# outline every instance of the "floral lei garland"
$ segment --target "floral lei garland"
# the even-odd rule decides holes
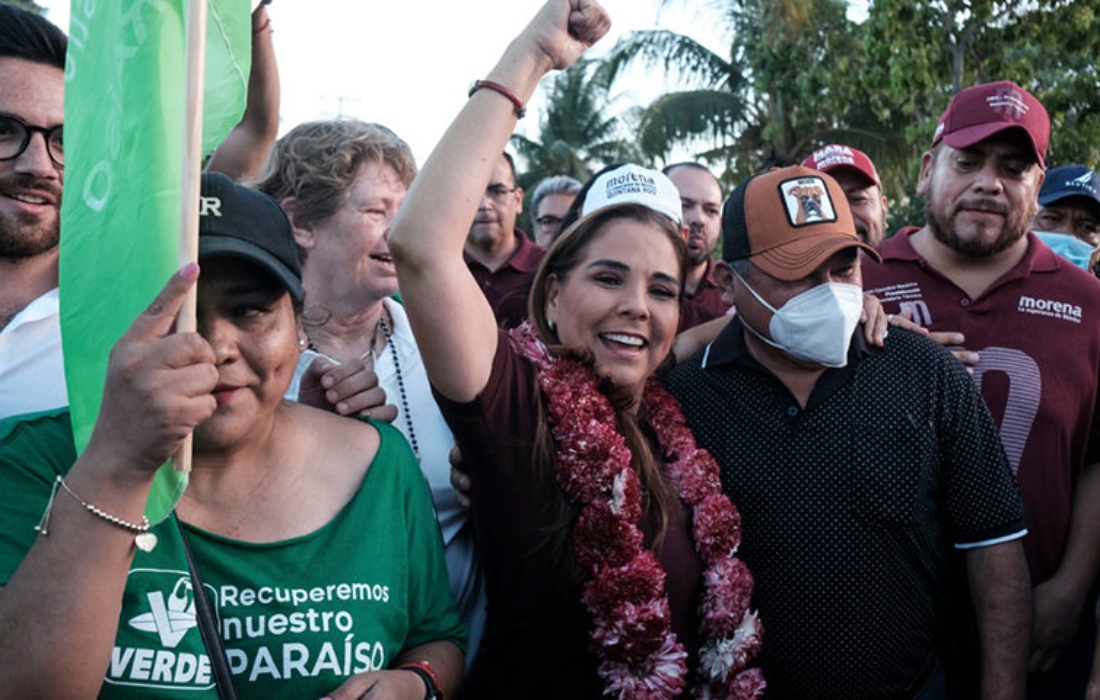
[[[640,480],[631,465],[632,455],[617,427],[614,409],[598,387],[596,374],[576,360],[552,357],[526,322],[511,333],[524,353],[537,365],[540,386],[547,399],[551,431],[556,447],[556,478],[568,497],[581,507],[573,538],[578,562],[593,573],[581,597],[593,619],[592,649],[600,661],[598,672],[605,684],[605,694],[625,700],[662,700],[680,695],[686,685],[686,652],[673,633],[664,571],[652,551],[642,549],[643,536],[636,525],[642,515]],[[745,669],[759,648],[762,628],[756,613],[749,610],[753,579],[746,565],[734,555],[740,543],[740,514],[721,490],[717,465],[707,450],[698,449],[676,400],[651,377],[643,395],[661,450],[676,459],[666,467],[666,474],[679,489],[680,498],[693,509],[693,542],[705,565],[700,628],[706,639],[700,648],[700,681],[692,689],[694,697],[749,699],[761,694],[766,683],[759,669]]]

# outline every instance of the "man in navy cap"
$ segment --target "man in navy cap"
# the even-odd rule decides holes
[[[1100,273],[1095,266],[1095,253],[1100,244],[1100,175],[1085,165],[1069,165],[1048,170],[1038,197],[1039,209],[1032,223],[1032,229],[1053,249],[1079,266],[1096,274]]]

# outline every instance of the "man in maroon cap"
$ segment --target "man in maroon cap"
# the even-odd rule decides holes
[[[925,198],[925,227],[896,235],[879,247],[883,262],[864,261],[865,288],[879,297],[888,312],[909,314],[932,331],[952,332],[956,348],[964,352],[976,383],[1001,429],[1001,437],[1023,495],[1029,532],[1024,542],[1035,600],[1028,698],[1082,698],[1095,634],[1093,589],[1100,560],[1100,452],[1100,287],[1088,274],[1056,255],[1029,231],[1040,189],[1050,127],[1047,112],[1034,96],[1012,82],[997,82],[964,89],[953,98],[934,133],[931,149],[923,155],[917,193]]]
[[[870,158],[863,151],[841,144],[829,144],[815,151],[803,161],[802,165],[831,175],[842,187],[851,209],[857,232],[862,240],[869,245],[878,246],[885,237],[888,212],[888,204],[876,169]]]

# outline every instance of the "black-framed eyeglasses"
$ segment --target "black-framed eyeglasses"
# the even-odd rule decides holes
[[[563,220],[562,218],[550,215],[544,215],[536,219],[536,223],[543,229],[548,230],[561,228],[560,227]]]
[[[485,193],[487,197],[499,201],[503,200],[509,195],[515,192],[519,188],[515,187],[508,188],[507,186],[498,184],[487,187]]]
[[[41,133],[44,139],[49,157],[59,167],[64,167],[63,130],[63,125],[48,127],[30,125],[16,117],[8,115],[0,115],[0,162],[17,158],[25,152],[34,133]]]

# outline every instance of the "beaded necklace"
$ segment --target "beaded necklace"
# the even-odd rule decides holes
[[[418,461],[420,460],[419,448],[411,413],[409,407],[408,398],[398,351],[392,339],[393,332],[385,318],[384,312],[378,322],[390,351],[393,360],[400,399],[401,414],[404,418],[408,431],[409,442]]]
[[[384,345],[388,347],[393,361],[400,402],[400,409],[407,428],[407,438],[419,462],[420,456],[418,441],[409,405],[408,396],[403,374],[402,366],[398,351],[392,340],[393,331],[386,319],[386,310],[384,306],[371,337],[371,346],[359,357],[365,361],[369,358],[372,366],[381,353],[376,352],[377,337],[381,334]],[[334,358],[321,351],[311,339],[308,344],[307,348],[323,355],[336,362]]]

